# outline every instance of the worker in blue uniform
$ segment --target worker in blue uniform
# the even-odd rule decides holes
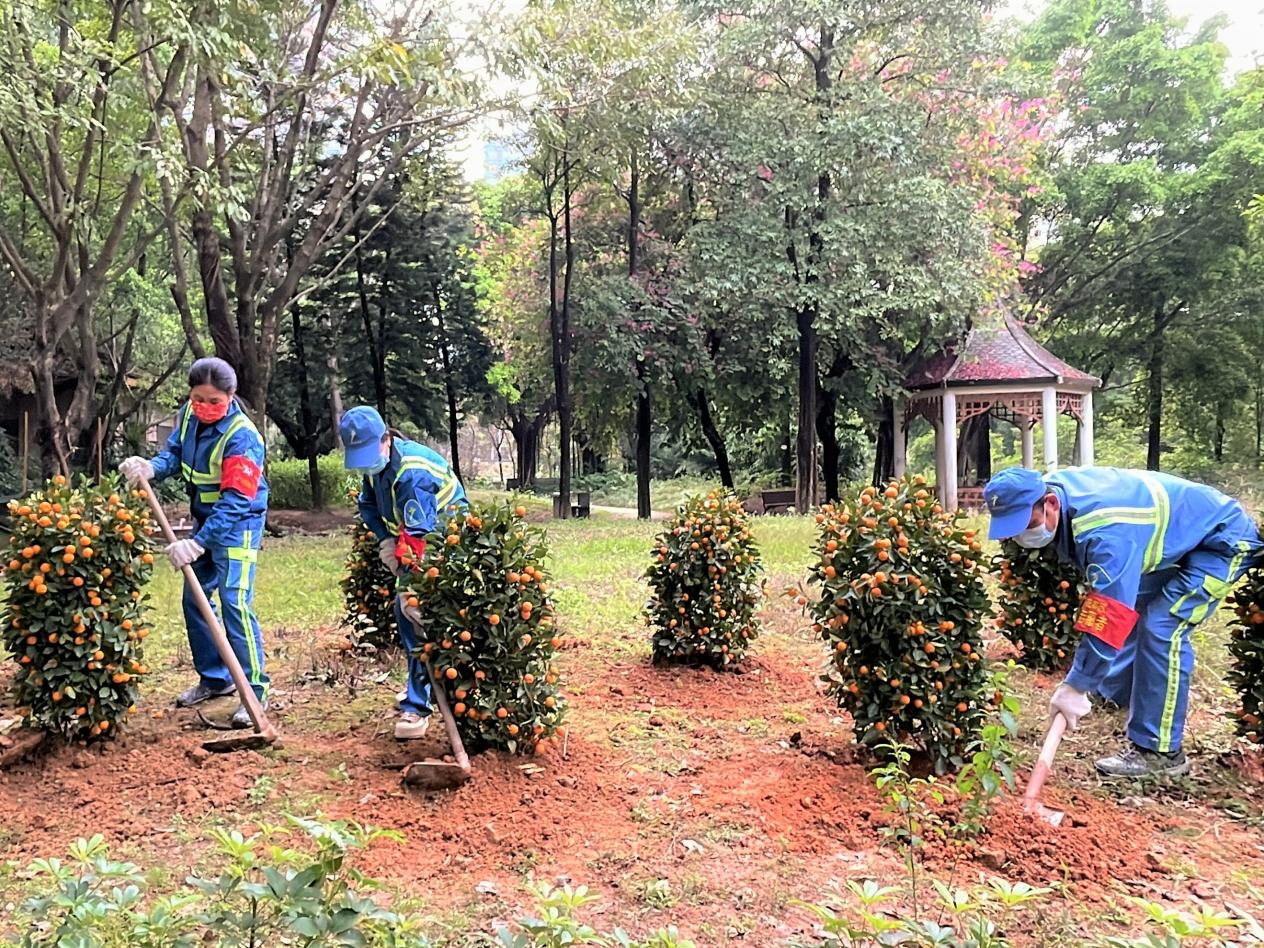
[[[261,704],[266,707],[269,679],[265,671],[262,635],[254,609],[254,581],[270,491],[263,475],[265,452],[263,438],[236,398],[237,378],[230,364],[213,356],[195,361],[188,372],[189,398],[176,415],[176,423],[165,449],[151,460],[132,456],[121,463],[120,471],[129,482],[157,481],[179,474],[186,482],[194,528],[192,536],[169,545],[167,555],[176,570],[190,564],[213,609],[215,591],[219,593],[220,607],[217,611],[228,640]],[[236,692],[231,677],[214,644],[209,630],[187,587],[182,604],[198,683],[177,696],[176,705],[186,707]],[[250,727],[252,722],[243,705],[231,717],[233,727]]]
[[[436,528],[437,517],[466,508],[467,502],[461,482],[446,460],[431,449],[391,432],[376,409],[362,405],[345,412],[339,425],[346,469],[363,477],[358,506],[361,518],[379,540],[379,557],[396,578],[402,578],[407,571],[419,569],[426,552],[426,535]],[[406,689],[397,696],[400,713],[394,732],[399,741],[422,738],[429,727],[431,708],[430,682],[417,649],[413,621],[421,618],[404,607],[397,595],[395,609],[398,633],[408,657]]]
[[[1264,547],[1258,528],[1241,504],[1212,488],[1161,473],[1110,468],[1077,468],[1045,475],[1020,467],[1000,471],[985,488],[984,499],[991,518],[989,537],[1012,540],[1031,549],[1053,544],[1059,558],[1083,569],[1090,587],[1074,627],[1083,634],[1067,677],[1055,690],[1049,711],[1062,713],[1073,729],[1091,709],[1090,692],[1130,708],[1127,731],[1131,748],[1096,762],[1097,771],[1114,778],[1187,773],[1189,765],[1182,743],[1194,657],[1190,633],[1211,615]]]

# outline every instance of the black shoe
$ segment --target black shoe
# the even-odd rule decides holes
[[[1132,779],[1161,776],[1179,776],[1189,772],[1190,766],[1188,759],[1183,751],[1163,753],[1143,749],[1133,744],[1126,750],[1119,754],[1106,757],[1098,760],[1095,765],[1098,772],[1107,777]]]
[[[235,694],[235,687],[230,684],[222,690],[199,682],[199,684],[185,691],[178,695],[175,702],[177,707],[190,707],[215,698]]]
[[[229,722],[233,728],[237,729],[252,728],[255,726],[245,705],[239,705],[231,717]],[[267,701],[260,701],[260,707],[266,711],[267,707]]]

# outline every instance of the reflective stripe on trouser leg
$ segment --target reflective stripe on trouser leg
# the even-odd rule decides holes
[[[229,643],[242,666],[253,689],[261,700],[265,700],[270,682],[265,670],[261,630],[253,609],[254,593],[254,580],[257,562],[257,550],[251,546],[251,531],[244,531],[242,545],[229,548],[217,557],[221,566],[221,600],[223,605],[224,627]]]
[[[422,659],[415,654],[417,650],[417,641],[412,623],[403,615],[398,597],[395,599],[395,615],[399,636],[406,653],[406,698],[400,705],[400,711],[416,713],[425,716],[431,713],[431,687]]]
[[[186,581],[182,599],[182,603],[188,638],[194,664],[203,684],[221,692],[232,684],[231,677],[216,648],[210,631],[194,599],[193,594]],[[220,583],[220,572],[212,554],[207,551],[192,564],[193,570],[213,612],[220,615],[215,602],[215,593]]]
[[[1177,751],[1182,743],[1188,700],[1189,683],[1194,665],[1194,653],[1190,639],[1193,629],[1209,618],[1246,568],[1249,548],[1243,544],[1236,552],[1196,549],[1184,559],[1179,572],[1147,606],[1139,624],[1140,635],[1131,715],[1129,722],[1129,737],[1141,747],[1165,753]]]

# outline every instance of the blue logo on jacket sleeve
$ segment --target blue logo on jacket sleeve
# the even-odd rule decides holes
[[[420,504],[416,499],[412,499],[406,502],[404,509],[404,526],[410,530],[420,530],[423,525],[423,512]]]

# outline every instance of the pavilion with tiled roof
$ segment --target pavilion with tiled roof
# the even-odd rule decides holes
[[[978,322],[969,332],[963,344],[951,346],[918,364],[904,380],[908,398],[895,411],[895,473],[902,476],[906,466],[907,426],[917,416],[925,417],[935,428],[938,496],[947,508],[981,508],[983,484],[991,473],[980,463],[976,484],[959,484],[961,474],[969,469],[970,459],[962,449],[962,426],[996,418],[1013,424],[1022,432],[1023,466],[1034,467],[1034,428],[1039,422],[1042,429],[1044,470],[1051,471],[1058,467],[1057,417],[1064,414],[1077,420],[1075,455],[1079,464],[1093,464],[1093,390],[1101,385],[1100,380],[1065,363],[1035,341],[1015,318],[1007,314],[1002,318]],[[981,435],[986,453],[988,425],[984,424]]]

